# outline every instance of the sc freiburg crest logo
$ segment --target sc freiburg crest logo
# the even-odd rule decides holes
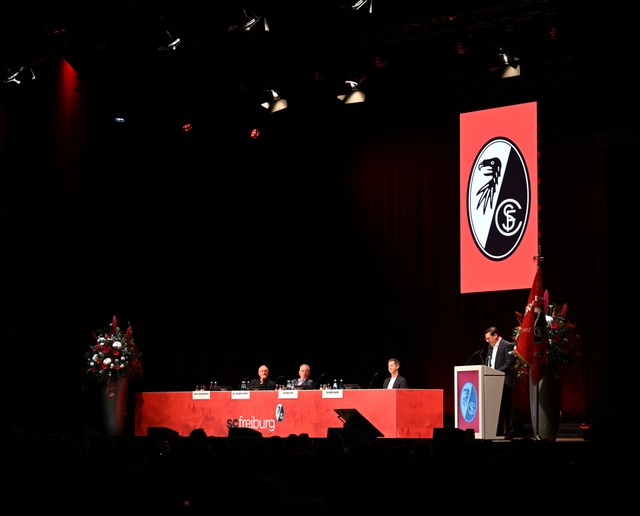
[[[480,151],[470,172],[467,193],[467,214],[471,233],[478,248],[489,259],[499,261],[508,258],[517,248],[524,236],[529,216],[531,192],[527,167],[520,150],[508,139],[499,137],[491,140]]]

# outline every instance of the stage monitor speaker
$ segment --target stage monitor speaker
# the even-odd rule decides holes
[[[368,438],[363,435],[362,432],[346,427],[337,428],[328,427],[327,430],[327,439],[330,439],[334,436],[339,435],[343,442],[358,442],[363,440],[363,439],[368,441]]]
[[[147,427],[147,437],[149,437],[161,440],[167,440],[174,439],[179,437],[179,433],[177,431],[164,427]]]
[[[228,430],[228,437],[230,438],[234,437],[249,438],[255,438],[262,437],[262,433],[256,430],[249,428],[242,428],[230,427]]]
[[[475,435],[472,428],[464,430],[459,428],[433,428],[433,440],[436,441],[446,443],[455,443],[466,440],[475,440]]]

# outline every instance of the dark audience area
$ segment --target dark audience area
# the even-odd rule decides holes
[[[116,511],[143,511],[147,513],[209,515],[261,510],[275,515],[303,511],[307,516],[320,515],[378,513],[384,508],[429,510],[429,506],[459,510],[486,508],[496,503],[495,483],[501,483],[500,497],[507,499],[510,510],[526,516],[567,511],[577,514],[591,510],[596,503],[607,503],[612,509],[626,507],[634,495],[630,473],[636,446],[624,436],[604,434],[552,442],[523,438],[507,441],[480,440],[456,429],[443,429],[431,439],[372,439],[340,428],[317,440],[304,434],[281,437],[210,437],[201,429],[194,429],[187,438],[165,428],[145,437],[47,434],[16,432],[2,439],[3,488],[0,506],[5,514],[34,514],[41,511],[87,511],[93,514],[110,514]]]

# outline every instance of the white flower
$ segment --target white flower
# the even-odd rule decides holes
[[[112,345],[113,348],[118,349],[122,348],[122,343],[119,341],[114,341]]]
[[[106,365],[110,365],[112,361],[110,357],[109,359],[108,357],[104,359],[103,364]]]

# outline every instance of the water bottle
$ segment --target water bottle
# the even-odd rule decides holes
[[[210,382],[209,389],[210,391],[214,390],[214,383],[212,382]]]
[[[343,381],[341,378],[339,384],[339,389],[343,389]]]
[[[338,386],[337,381],[335,378],[333,381],[333,389],[338,389]]]

